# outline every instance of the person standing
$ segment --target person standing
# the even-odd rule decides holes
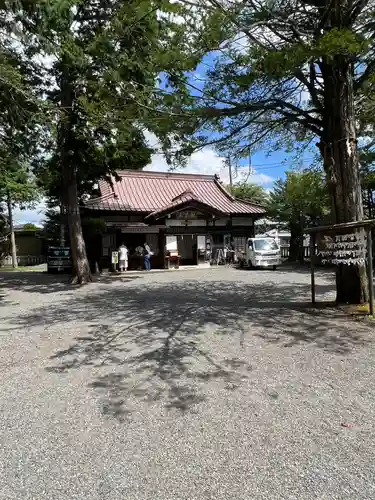
[[[128,265],[128,250],[124,243],[123,242],[119,248],[119,265],[120,271],[127,271]]]
[[[150,258],[152,254],[149,246],[146,241],[144,244],[144,262],[146,271],[150,271],[151,269]]]
[[[135,248],[135,252],[137,259],[137,263],[138,267],[137,268],[138,270],[142,270],[143,269],[144,255],[144,248],[140,245],[139,245]]]
[[[233,242],[231,241],[230,241],[227,247],[227,258],[226,260],[227,264],[232,265],[234,264],[234,254],[235,254]]]

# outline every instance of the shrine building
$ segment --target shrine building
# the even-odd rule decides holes
[[[82,217],[99,217],[105,222],[105,231],[101,238],[101,262],[103,267],[109,266],[111,253],[123,243],[129,248],[129,269],[137,267],[136,249],[147,242],[152,250],[151,264],[153,268],[164,268],[166,264],[166,256],[171,253],[178,253],[181,265],[207,265],[218,250],[230,242],[238,249],[245,248],[247,238],[254,236],[254,221],[264,215],[265,209],[260,205],[234,198],[224,187],[217,176],[147,171],[118,171],[119,181],[112,177],[112,182],[99,181],[100,197],[88,200],[82,209]]]

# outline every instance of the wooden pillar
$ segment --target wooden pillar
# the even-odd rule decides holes
[[[372,232],[371,227],[367,229],[367,243],[368,265],[368,275],[369,297],[369,305],[370,315],[374,317],[374,301],[373,278],[373,265],[372,236]]]
[[[311,295],[312,303],[314,304],[316,303],[315,290],[315,255],[316,239],[316,235],[317,234],[313,233],[310,236],[310,258],[311,280]]]
[[[160,228],[159,233],[159,242],[158,240],[159,248],[160,264],[161,268],[165,268],[167,267],[166,254],[166,231]]]

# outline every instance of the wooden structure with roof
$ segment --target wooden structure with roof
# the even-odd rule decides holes
[[[320,252],[334,255],[338,253],[339,259],[332,259],[331,263],[335,264],[338,269],[343,265],[356,265],[355,261],[357,252],[360,256],[361,264],[367,262],[368,287],[369,291],[369,311],[371,316],[374,316],[374,299],[373,276],[373,265],[372,232],[375,225],[375,219],[368,219],[370,220],[355,221],[324,226],[319,226],[306,228],[305,232],[310,235],[311,257],[310,261],[311,273],[311,295],[312,303],[316,304],[315,281],[315,268],[316,244],[318,236],[333,236],[339,241],[335,243],[331,243],[331,250]],[[365,243],[363,242],[363,249],[361,249],[362,242],[357,241],[356,231],[364,229],[366,233]],[[349,235],[342,235],[342,233],[349,231]],[[351,286],[350,282],[347,286]],[[351,235],[351,241],[349,241]]]
[[[165,253],[169,251],[179,251],[181,264],[199,264],[208,260],[208,249],[212,253],[217,248],[223,248],[225,241],[234,241],[235,247],[244,247],[247,238],[254,236],[254,221],[258,218],[264,216],[265,210],[262,206],[234,198],[223,186],[217,176],[145,171],[125,171],[118,171],[119,181],[112,177],[111,182],[102,180],[99,184],[101,196],[87,201],[82,209],[83,216],[100,217],[105,221],[106,231],[102,239],[102,254],[103,266],[108,261],[111,251],[124,242],[131,252],[147,240],[154,254],[153,259],[153,267],[165,267]]]

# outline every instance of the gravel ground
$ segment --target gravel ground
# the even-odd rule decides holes
[[[375,392],[373,327],[370,323],[350,320],[334,309],[309,309],[309,275],[301,271],[244,271],[217,269],[132,276],[115,280],[105,278],[100,282],[81,288],[68,287],[52,277],[25,273],[0,275],[0,367],[0,500],[146,500],[371,499],[375,498],[374,397]],[[323,273],[317,279],[319,300],[332,300],[333,277]]]

